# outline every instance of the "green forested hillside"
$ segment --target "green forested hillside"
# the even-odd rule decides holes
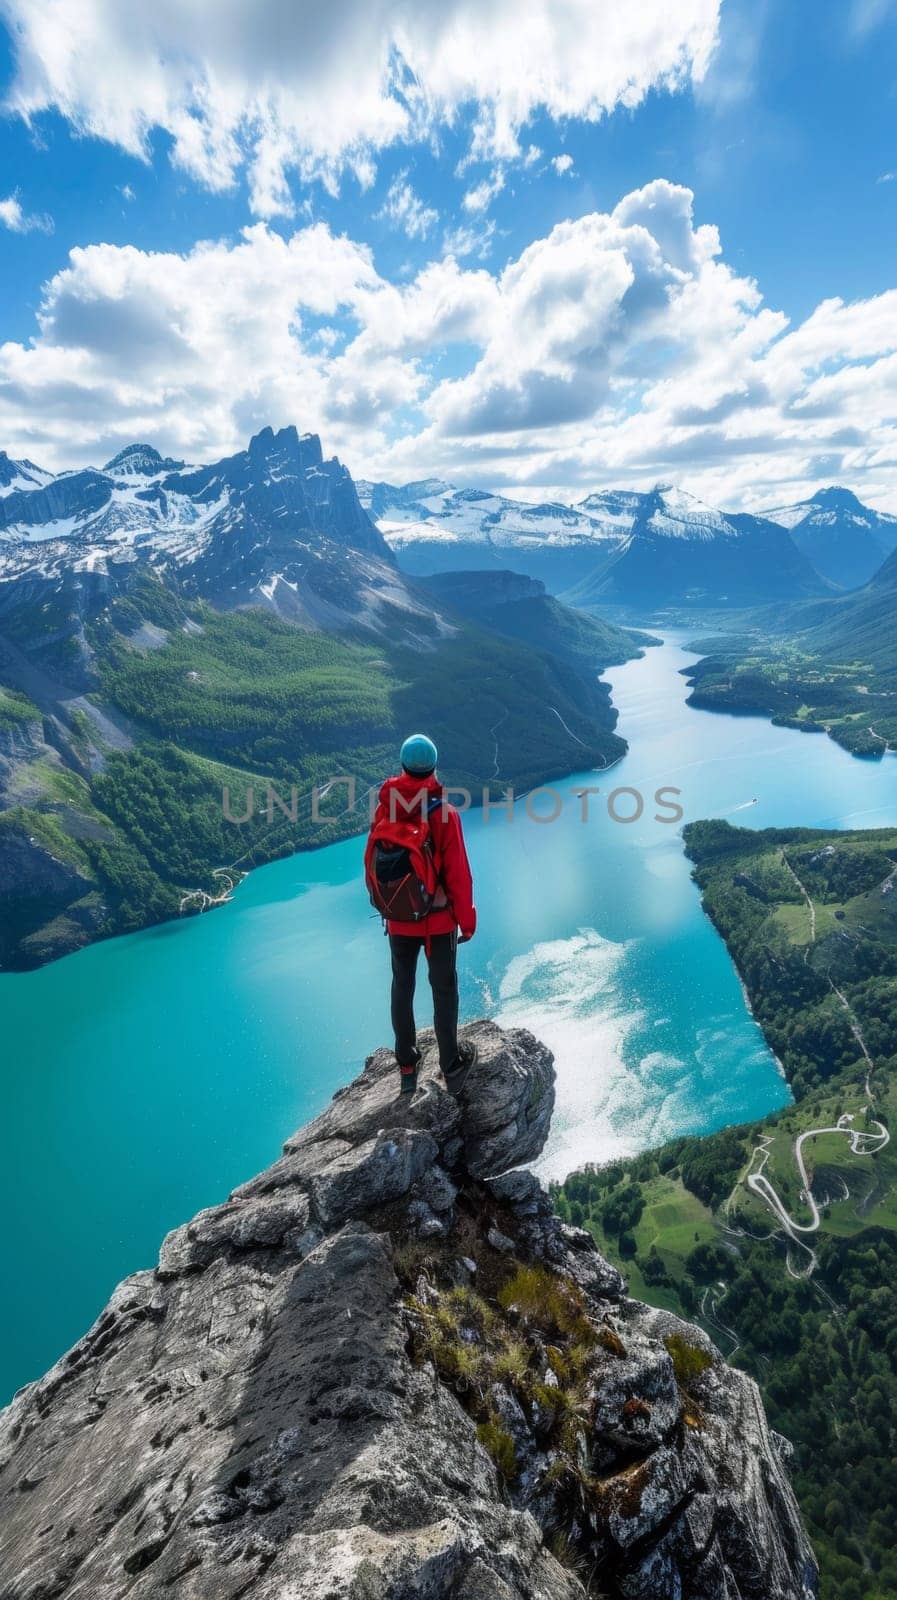
[[[897,830],[838,832],[811,829],[743,830],[721,820],[688,825],[684,836],[708,913],[725,939],[750,996],[753,1009],[798,1099],[864,1064],[858,1029],[879,1069],[897,1069]]]
[[[657,641],[648,634],[620,627],[600,616],[588,614],[546,593],[542,582],[509,570],[486,571],[441,572],[430,576],[423,582],[427,590],[453,609],[499,633],[564,658],[593,672],[596,661],[607,667],[628,660],[638,650]]]
[[[895,552],[868,586],[847,596],[797,606],[777,607],[753,615],[739,634],[697,641],[693,646],[704,658],[689,670],[690,703],[709,710],[770,714],[775,722],[810,731],[824,731],[854,755],[876,758],[897,747],[897,560]]]
[[[795,1104],[762,1121],[702,1138],[683,1138],[639,1157],[571,1175],[556,1193],[561,1214],[590,1229],[642,1298],[698,1318],[729,1357],[759,1381],[771,1420],[794,1445],[796,1489],[823,1567],[822,1600],[889,1600],[897,1590],[893,1529],[897,1500],[897,1150],[889,1138],[897,1116],[897,829],[837,834],[805,829],[749,832],[718,821],[688,826],[685,841],[710,915],[725,938],[747,988],[751,1004],[795,1091]]]

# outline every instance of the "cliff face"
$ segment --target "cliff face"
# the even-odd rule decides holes
[[[379,1050],[324,1114],[288,1142],[279,1162],[165,1239],[157,1269],[127,1278],[84,1340],[0,1415],[0,1596],[5,1600],[176,1596],[183,1600],[575,1600],[588,1594],[649,1600],[813,1600],[817,1574],[786,1475],[783,1442],[770,1433],[754,1383],[727,1367],[701,1330],[632,1301],[587,1234],[561,1225],[536,1179],[518,1167],[541,1150],[551,1118],[555,1081],[551,1055],[528,1033],[479,1022],[465,1031],[481,1052],[461,1106],[443,1091],[429,1047],[417,1096],[399,1101],[392,1054]]]

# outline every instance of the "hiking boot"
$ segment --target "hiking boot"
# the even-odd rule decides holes
[[[457,1056],[451,1067],[445,1070],[443,1074],[448,1091],[456,1098],[460,1096],[467,1082],[471,1071],[478,1059],[478,1053],[476,1045],[471,1043],[465,1043],[460,1048]]]
[[[412,1064],[405,1066],[400,1064],[400,1095],[405,1096],[413,1096],[418,1086],[418,1072],[421,1060],[420,1052],[416,1052],[416,1058]]]

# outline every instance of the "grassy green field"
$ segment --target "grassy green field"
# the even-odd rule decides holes
[[[697,1242],[714,1243],[720,1236],[720,1229],[711,1211],[684,1187],[680,1178],[659,1173],[642,1185],[646,1207],[633,1231],[636,1242],[636,1255],[625,1263],[631,1291],[636,1297],[672,1310],[681,1308],[677,1288],[685,1277],[685,1260]],[[600,1209],[584,1218],[585,1223],[606,1255],[619,1256],[616,1237],[603,1228]],[[653,1254],[658,1255],[672,1281],[671,1285],[651,1284],[645,1278],[642,1265]]]

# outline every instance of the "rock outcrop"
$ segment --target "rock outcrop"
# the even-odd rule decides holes
[[[399,1100],[392,1054],[379,1050],[319,1119],[288,1141],[278,1162],[165,1239],[157,1268],[125,1279],[92,1329],[43,1379],[21,1392],[0,1419],[0,1595],[3,1600],[139,1600],[170,1595],[193,1600],[579,1600],[589,1594],[649,1600],[813,1600],[817,1573],[787,1477],[785,1444],[769,1431],[754,1382],[728,1367],[702,1331],[633,1301],[588,1234],[562,1225],[535,1176],[519,1167],[540,1151],[555,1099],[552,1057],[529,1033],[481,1022],[464,1031],[479,1044],[479,1060],[460,1104],[443,1091],[428,1036],[418,1094]]]

